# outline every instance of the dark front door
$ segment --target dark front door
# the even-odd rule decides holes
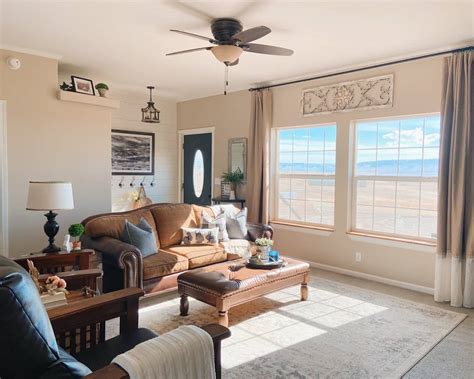
[[[212,133],[201,134],[185,135],[183,148],[184,150],[184,169],[183,198],[185,203],[203,205],[207,205],[211,204],[212,170]]]

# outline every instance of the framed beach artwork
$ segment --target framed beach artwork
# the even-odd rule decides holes
[[[154,133],[140,132],[120,130],[113,129],[111,138],[112,154],[112,175],[154,175],[154,161],[155,139]]]

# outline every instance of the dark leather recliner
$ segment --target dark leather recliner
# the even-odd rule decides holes
[[[7,258],[0,256],[0,375],[1,379],[14,378],[79,378],[91,373],[89,368],[75,359],[58,346],[48,315],[41,301],[36,287],[29,274],[20,266]]]
[[[66,378],[81,378],[90,374],[90,378],[102,378],[106,371],[109,378],[116,377],[124,378],[129,377],[120,367],[109,363],[115,356],[131,349],[137,344],[157,336],[151,330],[138,328],[138,298],[143,295],[143,291],[136,289],[124,290],[94,298],[84,300],[83,310],[75,308],[73,317],[65,310],[60,312],[66,317],[52,317],[53,325],[58,325],[69,330],[74,330],[78,326],[69,324],[78,314],[87,317],[87,312],[94,313],[96,319],[101,322],[119,316],[111,311],[111,303],[121,301],[121,292],[132,294],[136,298],[136,302],[127,301],[130,297],[122,296],[124,303],[136,303],[134,307],[125,311],[132,314],[132,321],[127,329],[124,321],[124,332],[117,336],[87,349],[75,353],[77,359],[58,346],[51,322],[41,300],[36,287],[29,274],[18,264],[0,255],[0,379],[21,378],[59,379]],[[214,343],[216,374],[220,378],[220,341],[230,336],[230,331],[218,325],[209,325],[203,328],[211,335]],[[98,310],[103,300],[107,305],[107,317],[101,319]],[[121,307],[120,312],[123,317],[124,311]]]

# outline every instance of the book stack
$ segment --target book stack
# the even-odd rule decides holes
[[[52,295],[50,294],[44,294],[40,296],[42,301],[44,305],[47,310],[53,308],[67,304],[67,300],[64,292],[57,292]]]

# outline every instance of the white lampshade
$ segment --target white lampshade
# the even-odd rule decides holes
[[[31,210],[46,211],[74,209],[72,184],[68,182],[45,182],[29,181],[29,187],[27,205],[26,209]]]
[[[243,51],[243,49],[237,46],[229,45],[221,45],[213,47],[212,46],[211,50],[215,57],[220,61],[224,63],[228,63],[229,64],[234,62],[239,58]]]

